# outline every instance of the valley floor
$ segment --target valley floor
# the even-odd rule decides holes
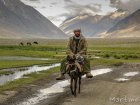
[[[68,86],[61,90],[61,86],[59,89],[54,89],[48,88],[56,84],[58,85],[60,83],[54,79],[58,76],[59,72],[59,67],[53,68],[47,71],[34,72],[30,74],[26,75],[19,79],[9,82],[4,85],[0,86],[0,105],[31,105],[38,100],[39,101],[38,105],[119,105],[117,104],[124,105],[139,105],[140,99],[139,101],[140,94],[139,90],[140,70],[140,39],[88,39],[89,46],[88,49],[88,53],[87,57],[90,59],[91,63],[92,70],[94,70],[110,68],[114,71],[104,74],[96,75],[91,79],[82,79],[82,92],[75,98],[71,95],[70,90]],[[25,43],[28,41],[16,40],[11,41],[5,40],[0,41],[0,58],[6,58],[7,60],[0,59],[0,77],[7,76],[14,73],[10,68],[8,71],[3,70],[3,68],[9,68],[26,66],[37,65],[48,65],[52,64],[57,63],[67,55],[65,54],[66,48],[66,40],[38,40],[39,45],[35,45],[29,46],[25,45],[20,47],[19,44],[21,41]],[[41,95],[42,98],[34,98],[40,91],[42,89],[49,89],[49,91],[42,92]],[[125,99],[130,99],[132,98],[135,102],[124,102]],[[63,91],[59,93],[55,93],[54,90]],[[18,60],[13,60],[13,57],[19,57]],[[23,60],[23,58],[33,58],[29,60]],[[54,94],[52,96],[48,95],[46,96],[49,92]],[[50,60],[40,60],[43,59],[49,59]],[[30,40],[31,43],[35,40]],[[121,98],[122,102],[119,102],[120,100]]]
[[[55,94],[51,98],[47,98],[40,101],[37,105],[125,105],[139,105],[140,103],[140,93],[139,89],[140,85],[140,64],[136,63],[138,64],[126,64],[119,66],[115,67],[111,67],[112,71],[107,73],[95,76],[91,79],[82,79],[82,81],[81,94],[78,94],[76,98],[75,97],[71,95],[69,87],[66,87],[64,92]],[[35,94],[39,89],[46,88],[57,82],[55,79],[58,73],[54,73],[43,79],[31,85],[25,86],[21,88],[17,91],[20,91],[15,95],[4,102],[0,104],[3,105],[17,105],[16,104],[22,102],[18,105],[24,105],[26,104],[22,104],[23,101],[26,101],[27,103],[26,105],[33,105],[35,104],[30,103],[29,99],[32,97],[35,97]],[[93,69],[98,69],[102,69],[99,67]]]

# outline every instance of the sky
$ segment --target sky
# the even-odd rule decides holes
[[[76,16],[88,14],[89,15],[93,15],[93,16],[97,14],[101,15],[105,15],[111,12],[113,12],[117,10],[118,9],[128,10],[129,12],[133,12],[140,8],[140,0],[20,0],[22,1],[26,4],[32,6],[37,10],[43,15],[46,17],[53,23],[57,26],[59,27],[61,23],[65,20]]]

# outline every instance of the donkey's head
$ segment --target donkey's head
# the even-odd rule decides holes
[[[71,57],[72,56],[68,55],[67,58],[68,63],[73,64],[71,63],[75,63],[76,58],[75,55]]]
[[[70,75],[75,75],[76,71],[76,67],[75,63],[76,57],[74,56],[72,57],[68,55],[67,58],[67,64],[66,69],[69,75],[72,76]]]

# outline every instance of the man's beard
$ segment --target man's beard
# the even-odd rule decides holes
[[[80,36],[82,35],[76,36],[75,34],[74,38],[76,39],[80,39]]]

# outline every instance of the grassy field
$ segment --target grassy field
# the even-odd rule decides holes
[[[55,63],[59,61],[57,60],[51,60],[47,61],[41,60],[17,60],[13,61],[11,60],[7,61],[5,60],[1,60],[0,63],[0,69],[7,68],[12,68],[19,67],[23,67],[35,65],[45,65]]]
[[[107,62],[112,64],[112,62],[139,62],[140,58],[140,39],[133,39],[135,38],[127,39],[100,39],[95,38],[97,39],[88,39],[88,54],[89,58],[93,56],[98,56],[102,58],[100,59],[91,59],[91,64],[94,63],[93,65],[99,64],[97,65],[102,65],[102,63]],[[42,39],[37,40],[39,44],[38,45],[26,46],[28,45],[20,46],[19,47],[19,42],[21,42],[21,40],[12,41],[14,40],[9,41],[5,39],[5,44],[1,42],[0,49],[0,56],[18,56],[35,57],[50,58],[54,58],[60,61],[65,56],[66,45],[68,40],[40,40]],[[45,61],[0,61],[0,68],[18,67],[21,66],[27,66],[35,64],[41,64],[48,63]],[[32,42],[37,39],[32,40],[28,39],[28,40],[23,40],[22,42],[26,43],[28,41],[28,42]],[[7,42],[11,43],[11,45],[7,45]]]
[[[11,71],[0,71],[0,77],[2,75],[6,75],[13,74],[15,72]]]
[[[56,51],[60,51],[60,48],[56,48],[45,46],[0,46],[0,56],[19,56],[34,57],[42,57],[51,58],[58,52]]]
[[[108,66],[116,66],[120,65],[124,63],[140,63],[140,40],[138,39],[88,39],[88,55],[87,55],[91,62],[91,67],[102,65],[107,67]],[[1,42],[0,47],[0,56],[19,56],[32,57],[49,58],[57,59],[55,60],[43,61],[39,60],[12,60],[14,61],[6,60],[0,60],[0,69],[5,68],[18,67],[25,66],[29,66],[37,64],[40,65],[49,64],[57,62],[59,62],[67,55],[65,54],[66,48],[67,40],[38,40],[39,44],[30,46],[25,45],[23,46],[19,46],[19,42],[22,40],[18,40],[10,42],[6,40],[4,41],[10,43],[8,44],[4,44],[4,42]],[[0,92],[11,89],[13,89],[26,84],[32,83],[42,78],[44,78],[50,74],[59,71],[58,67],[48,71],[44,71],[38,74],[34,73],[27,75],[31,78],[22,78],[6,84],[2,86],[0,86]],[[6,75],[14,73],[10,71],[5,72],[1,71],[0,75],[6,74],[8,74]],[[92,56],[97,56],[101,58],[95,58]],[[33,41],[31,40],[27,40],[31,42]],[[25,39],[23,42],[26,43]]]

